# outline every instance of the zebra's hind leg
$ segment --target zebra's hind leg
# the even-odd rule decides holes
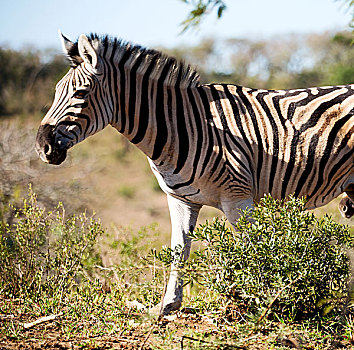
[[[191,203],[188,203],[168,195],[168,203],[170,214],[172,227],[171,246],[172,251],[176,252],[180,251],[183,254],[182,259],[187,260],[190,252],[191,240],[188,236],[189,232],[194,230],[199,212],[202,206]],[[166,315],[175,310],[177,310],[181,307],[183,292],[183,276],[179,270],[178,272],[178,261],[177,261],[171,265],[171,271],[161,309],[158,312],[162,315]]]
[[[344,197],[341,200],[339,204],[339,210],[343,217],[348,219],[352,217],[354,214],[354,185],[352,184],[347,188],[346,188]]]
[[[352,200],[350,199],[348,195],[345,195],[341,200],[339,204],[339,210],[341,214],[344,218],[350,219],[354,214],[354,204]]]

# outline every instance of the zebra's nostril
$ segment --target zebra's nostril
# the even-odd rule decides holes
[[[44,152],[47,156],[48,155],[51,153],[51,146],[48,144],[47,143],[44,147]]]

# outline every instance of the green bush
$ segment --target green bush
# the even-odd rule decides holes
[[[69,288],[77,284],[84,274],[89,272],[89,267],[98,262],[100,258],[94,249],[96,239],[103,231],[101,224],[85,214],[65,218],[65,211],[61,203],[52,212],[48,212],[38,206],[36,196],[30,189],[28,199],[24,199],[22,208],[15,209],[15,222],[11,225],[3,223],[0,227],[0,295],[12,298],[25,298],[36,299],[45,295],[52,297],[56,295],[61,295]]]
[[[195,257],[185,268],[196,273],[198,282],[236,302],[242,310],[246,310],[251,317],[257,317],[269,311],[271,316],[289,320],[306,318],[339,305],[348,297],[349,269],[346,250],[354,246],[348,227],[336,223],[328,216],[318,219],[311,213],[304,210],[305,201],[293,198],[286,202],[282,202],[266,197],[257,205],[252,213],[247,213],[236,223],[234,231],[227,227],[225,221],[217,219],[198,228],[191,234],[193,241],[203,241],[206,247],[195,252]],[[252,223],[247,219],[254,218]]]

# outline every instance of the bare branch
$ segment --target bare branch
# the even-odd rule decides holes
[[[61,316],[64,313],[60,312],[62,313],[47,316],[43,317],[40,318],[32,322],[27,323],[23,323],[22,326],[25,328],[23,329],[28,329],[33,327],[39,324],[47,322],[52,321]]]

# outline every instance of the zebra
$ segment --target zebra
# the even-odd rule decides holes
[[[59,164],[64,161],[69,148],[110,125],[145,153],[161,188],[167,195],[172,227],[171,248],[183,247],[183,258],[188,259],[191,243],[189,232],[194,230],[200,209],[204,204],[220,209],[231,223],[235,223],[243,210],[250,208],[267,193],[278,199],[286,198],[291,194],[307,198],[306,208],[311,209],[323,206],[342,193],[347,193],[341,209],[349,205],[352,209],[354,198],[353,136],[354,120],[354,85],[317,87],[288,90],[273,90],[255,89],[229,84],[202,84],[196,70],[189,65],[156,50],[149,49],[115,38],[93,34],[81,35],[75,43],[60,33],[63,47],[71,66],[68,72],[57,84],[53,104],[42,121],[37,133],[36,150],[43,162]],[[160,313],[164,315],[180,308],[183,294],[183,277],[173,263]],[[346,216],[350,217],[354,212],[346,210]]]

